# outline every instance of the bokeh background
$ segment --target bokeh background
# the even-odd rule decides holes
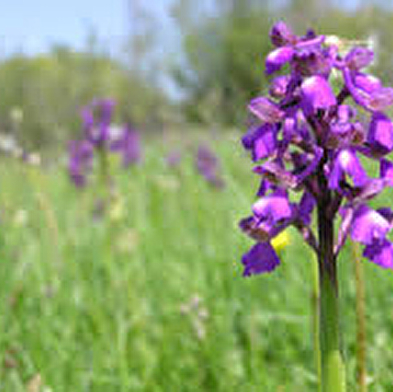
[[[286,392],[317,390],[313,329],[315,320],[314,267],[312,256],[297,234],[291,231],[280,246],[283,263],[273,275],[243,279],[240,259],[251,243],[237,228],[237,221],[248,213],[258,185],[239,140],[247,125],[247,101],[267,89],[263,58],[272,47],[267,33],[275,20],[284,19],[301,35],[309,28],[373,48],[377,54],[371,70],[388,85],[393,85],[393,5],[392,1],[320,0],[153,0],[70,0],[66,2],[14,0],[1,2],[0,11],[0,176],[0,390],[9,392],[109,391],[243,391]],[[130,122],[142,137],[143,160],[137,165],[112,171],[111,203],[103,205],[94,186],[76,190],[67,174],[67,143],[82,136],[81,108],[95,98],[111,97],[117,101],[114,123]],[[366,290],[368,390],[378,392],[393,391],[393,295],[393,273],[365,263]],[[356,357],[355,288],[353,254],[348,244],[340,260],[343,325],[349,385],[355,389]],[[201,147],[210,149],[221,184],[208,181],[199,173],[194,161]],[[15,144],[36,158],[22,161],[8,154]],[[392,194],[386,191],[378,205],[393,204]]]

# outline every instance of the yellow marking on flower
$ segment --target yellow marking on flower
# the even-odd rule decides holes
[[[285,230],[276,236],[271,242],[272,245],[274,249],[278,252],[279,252],[289,245],[290,243],[290,236],[287,230]]]

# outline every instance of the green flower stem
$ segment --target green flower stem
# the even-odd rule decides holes
[[[355,269],[356,297],[356,307],[357,329],[357,372],[358,392],[367,392],[366,375],[367,375],[366,368],[366,328],[365,305],[365,291],[364,274],[359,245],[358,243],[352,243],[352,253]]]
[[[320,353],[319,330],[319,320],[318,316],[319,310],[319,273],[317,260],[313,260],[312,267],[312,281],[311,306],[311,318],[313,337],[313,342],[315,362],[315,367],[317,375],[317,379],[320,380],[321,378]],[[321,392],[320,385],[317,392]]]
[[[340,347],[339,319],[338,308],[338,298],[336,289],[327,275],[321,277],[320,292],[320,341],[321,363],[321,392],[343,392],[346,390],[345,385],[345,369]]]
[[[341,350],[341,344],[339,316],[339,303],[336,264],[333,247],[334,231],[333,220],[327,216],[326,210],[329,194],[319,202],[318,209],[318,225],[320,245],[319,254],[319,286],[320,290],[319,309],[319,327],[321,368],[320,387],[321,392],[345,392],[345,372],[344,363]]]

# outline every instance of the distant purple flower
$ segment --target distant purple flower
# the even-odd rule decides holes
[[[98,165],[101,181],[110,184],[110,174],[108,170],[108,163],[107,154],[112,151],[120,153],[122,157],[123,166],[127,167],[131,164],[140,162],[141,158],[141,148],[140,137],[138,133],[128,125],[118,128],[112,124],[112,120],[115,103],[112,99],[95,99],[81,111],[83,123],[84,140],[70,142],[69,153],[69,162],[68,169],[70,177],[77,187],[83,187],[86,183],[86,175],[91,171],[94,159],[98,159]]]
[[[169,152],[165,159],[166,163],[170,168],[173,168],[178,167],[182,159],[182,155],[180,151],[178,150],[173,150]]]
[[[95,100],[89,105],[82,110],[82,115],[84,131],[86,139],[95,145],[100,145],[104,143],[108,140],[109,136],[109,130],[112,120],[113,112],[115,104],[115,101],[110,99],[102,99],[98,100]]]
[[[71,141],[69,145],[69,163],[68,168],[70,177],[74,183],[78,187],[83,187],[86,183],[86,176],[92,168],[93,158],[93,147],[91,143],[87,141],[83,140],[84,141]]]
[[[117,152],[121,153],[123,160],[123,166],[126,167],[130,166],[132,164],[136,164],[140,162],[142,158],[141,145],[140,136],[138,132],[129,125],[127,124],[123,128],[119,137],[111,143],[111,150]]]
[[[266,74],[272,74],[285,68],[287,73],[273,78],[269,91],[270,97],[257,97],[251,100],[248,109],[255,118],[254,124],[242,138],[242,144],[257,165],[254,170],[260,177],[258,200],[253,204],[252,215],[242,220],[239,225],[242,230],[258,243],[243,256],[244,276],[273,271],[280,263],[269,242],[289,225],[295,226],[307,242],[318,255],[320,267],[332,273],[338,255],[348,236],[364,245],[364,256],[384,268],[393,268],[393,246],[387,236],[392,226],[393,212],[388,208],[373,209],[367,206],[368,201],[376,196],[387,186],[393,186],[393,163],[387,159],[387,154],[393,151],[393,123],[384,111],[389,106],[393,104],[393,89],[384,87],[380,80],[363,70],[373,61],[373,53],[368,48],[356,47],[342,57],[337,47],[312,31],[301,37],[297,36],[283,22],[279,22],[271,30],[270,36],[275,49],[266,56]],[[370,178],[363,166],[364,157],[380,162],[380,174],[378,178]],[[330,77],[332,70],[342,75],[342,90],[335,94]],[[342,220],[335,244],[329,238],[334,236],[334,223],[340,210]],[[314,209],[318,212],[319,239],[314,234],[311,224]],[[345,101],[350,97],[368,115],[368,119],[357,115],[357,110]],[[302,196],[295,202],[290,199],[290,191],[300,192]]]
[[[202,145],[198,148],[195,160],[195,164],[197,169],[202,176],[212,185],[217,188],[224,188],[225,184],[219,173],[219,163],[218,158],[208,146]]]

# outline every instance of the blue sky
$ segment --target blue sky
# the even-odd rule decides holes
[[[127,32],[129,21],[127,0],[0,0],[2,4],[0,8],[0,55],[9,54],[21,48],[28,53],[35,53],[45,51],[54,43],[64,43],[79,48],[85,44],[88,33],[92,28],[97,30],[99,37],[105,42],[115,45],[120,45]],[[162,9],[167,0],[150,0],[159,13],[163,13]],[[140,0],[142,4],[148,4],[144,0]]]
[[[116,51],[119,50],[129,27],[130,18],[127,4],[128,0],[0,0],[1,4],[0,11],[0,57],[7,55],[19,50],[32,54],[46,51],[54,43],[68,44],[76,48],[81,48],[85,45],[88,34],[93,29],[97,32],[101,42],[111,47]],[[160,36],[165,47],[172,40],[170,22],[165,13],[165,8],[174,0],[137,0],[150,11],[154,11],[160,22]],[[337,3],[353,6],[362,2],[362,0],[333,0]]]

